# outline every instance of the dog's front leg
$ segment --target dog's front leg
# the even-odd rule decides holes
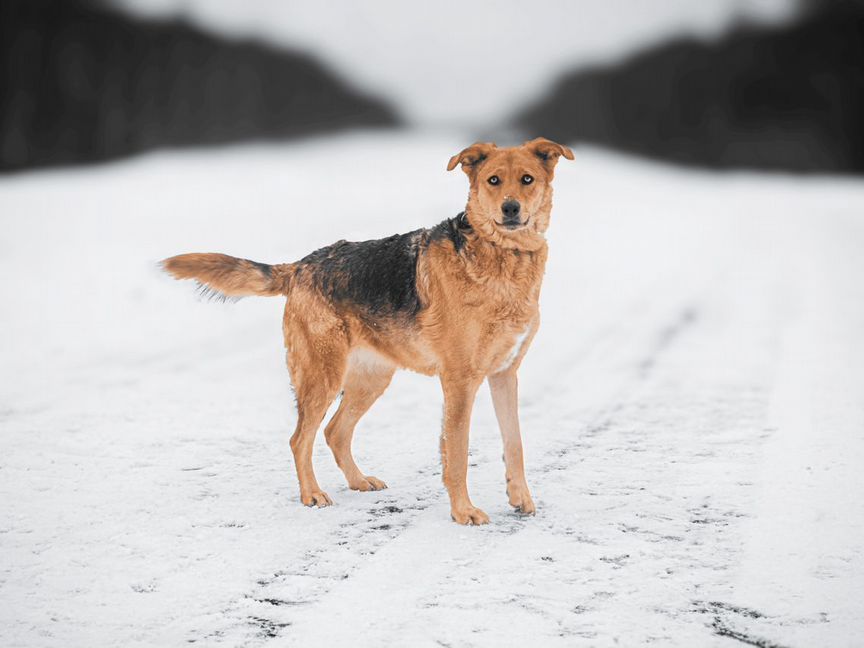
[[[488,377],[488,382],[503,441],[507,488],[507,492],[510,504],[525,514],[534,514],[535,508],[525,477],[522,443],[518,415],[518,384],[516,371],[511,369]]]
[[[467,476],[470,418],[476,393],[483,378],[471,377],[455,377],[442,375],[441,380],[444,397],[444,418],[441,439],[441,448],[443,480],[449,494],[451,505],[451,516],[458,524],[485,524],[489,522],[488,515],[471,503],[467,489]]]

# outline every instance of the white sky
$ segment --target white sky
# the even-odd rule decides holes
[[[285,0],[114,0],[120,4],[146,15],[183,15],[216,32],[255,37],[311,51],[358,86],[388,96],[409,120],[425,125],[460,124],[481,127],[512,112],[515,107],[537,95],[564,70],[576,64],[607,61],[672,34],[687,33],[708,37],[718,35],[741,17],[761,22],[778,22],[791,16],[797,4],[795,0],[551,0],[536,2],[508,0],[438,0],[422,3],[396,0],[292,2]]]

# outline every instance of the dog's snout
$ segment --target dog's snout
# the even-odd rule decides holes
[[[513,221],[518,221],[521,208],[520,203],[515,200],[507,200],[502,204],[501,208],[504,218],[504,222]]]

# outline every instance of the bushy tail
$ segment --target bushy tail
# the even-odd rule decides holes
[[[163,260],[161,264],[164,270],[178,279],[195,279],[205,294],[219,298],[238,298],[252,295],[273,296],[287,293],[289,281],[293,268],[292,264],[270,265],[217,253],[191,253],[176,256]]]

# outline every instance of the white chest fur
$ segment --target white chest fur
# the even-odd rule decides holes
[[[507,355],[500,365],[496,368],[494,373],[499,373],[509,369],[521,352],[524,345],[532,329],[532,325],[530,323],[517,337]]]

